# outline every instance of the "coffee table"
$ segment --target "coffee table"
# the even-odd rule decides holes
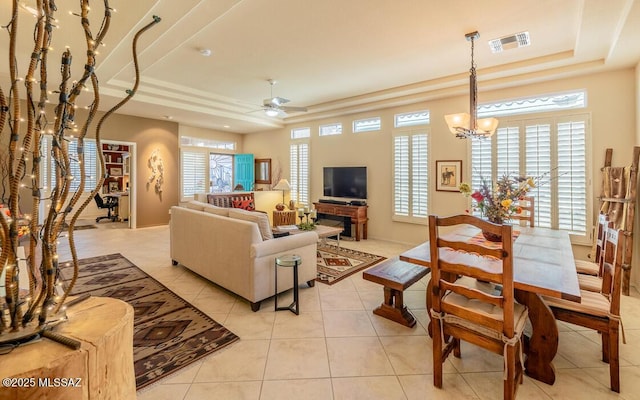
[[[318,236],[318,237],[324,241],[328,238],[333,236],[337,236],[337,243],[338,249],[340,246],[340,235],[343,231],[343,227],[336,227],[321,225],[315,225],[315,229],[313,230]],[[288,232],[293,235],[301,233],[305,231],[298,229],[290,229],[282,230],[275,228],[273,232]]]

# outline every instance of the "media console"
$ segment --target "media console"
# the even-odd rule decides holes
[[[346,227],[353,223],[356,227],[355,232],[355,238],[358,242],[362,236],[362,239],[367,239],[367,224],[368,220],[367,211],[368,205],[349,205],[344,202],[339,204],[338,201],[326,202],[325,200],[313,203],[318,214],[322,214],[343,217]]]

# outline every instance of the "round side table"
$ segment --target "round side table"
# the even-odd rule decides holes
[[[275,311],[288,310],[299,316],[298,285],[298,266],[301,265],[301,257],[298,255],[294,255],[287,254],[275,258]],[[278,279],[278,267],[289,267],[293,268],[293,302],[287,307],[278,307],[278,287],[277,283]]]

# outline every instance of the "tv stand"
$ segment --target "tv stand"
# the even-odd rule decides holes
[[[323,214],[343,217],[346,222],[355,224],[356,228],[355,233],[355,238],[358,242],[362,236],[362,239],[367,239],[367,224],[368,220],[367,211],[368,206],[364,205],[358,206],[354,205],[338,204],[322,202],[313,203],[316,209],[318,214]]]

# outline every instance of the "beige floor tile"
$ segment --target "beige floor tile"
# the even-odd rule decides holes
[[[624,398],[614,392],[610,391],[609,387],[597,381],[589,374],[582,369],[564,369],[556,371],[556,380],[554,385],[547,385],[537,381],[531,380],[553,399],[562,400],[585,399],[593,400],[618,399]]]
[[[215,314],[228,314],[233,307],[236,301],[235,299],[222,299],[211,297],[203,297],[199,295],[191,301],[192,305],[211,317]]]
[[[333,293],[338,292],[346,292],[344,291],[352,292],[357,290],[351,278],[347,278],[330,285],[318,282],[316,283],[318,290],[321,294],[324,293],[329,292]]]
[[[433,374],[433,369],[432,344],[431,339],[426,336],[390,336],[388,337],[380,337],[381,342],[397,375]],[[450,365],[445,364],[445,372],[455,372]]]
[[[405,290],[403,295],[404,305],[408,307],[409,309],[413,310],[422,309],[426,309],[426,289],[423,288],[422,290]]]
[[[136,398],[138,400],[180,400],[184,399],[192,383],[174,384],[167,384],[163,383],[161,384],[157,384],[138,392]]]
[[[367,290],[358,291],[358,295],[359,295],[365,310],[370,311],[378,307],[383,303],[384,299],[384,295],[382,287],[372,290],[369,289]]]
[[[291,338],[323,338],[325,334],[324,329],[323,317],[321,312],[317,311],[313,312],[302,312],[298,315],[288,312],[280,312],[276,313],[275,321],[273,329],[272,338],[276,339]]]
[[[262,382],[258,381],[253,381],[251,382],[237,382],[215,383],[194,383],[189,390],[184,400],[220,399],[249,400],[259,400],[260,396],[260,390]]]
[[[461,375],[481,400],[486,400],[503,399],[504,390],[503,383],[503,372],[485,372],[483,373],[466,373]],[[524,381],[519,387],[516,396],[517,400],[549,400],[550,398],[544,391],[529,378],[525,376]],[[579,399],[585,397],[575,397],[572,399]]]
[[[447,359],[459,373],[482,372],[503,371],[504,367],[504,360],[502,355],[496,354],[477,346],[465,342],[461,342],[461,358],[450,356]]]
[[[605,365],[602,361],[602,351],[601,344],[590,338],[585,337],[582,333],[576,332],[561,332],[558,347],[558,353],[564,357],[570,362],[580,368],[584,368],[599,367]],[[621,355],[620,361],[621,365],[630,365]]]
[[[325,333],[326,337],[363,336],[375,336],[375,331],[368,315],[369,311],[324,311],[323,314]]]
[[[628,399],[640,399],[640,367],[636,366],[620,367],[620,382],[621,380],[620,394],[621,398]],[[610,375],[608,366],[597,368],[584,368],[582,371],[592,377],[602,385],[610,388]]]
[[[272,334],[275,318],[275,313],[272,312],[268,313],[234,314],[229,314],[225,322],[225,327],[233,332],[244,340],[261,339],[270,339]]]
[[[378,336],[391,336],[414,335],[418,335],[423,336],[427,335],[426,330],[418,323],[410,328],[399,323],[380,316],[375,314],[371,313],[370,318]]]
[[[428,375],[413,375],[397,376],[400,382],[408,399],[409,400],[421,400],[425,399],[436,400],[477,400],[479,399],[474,392],[460,374],[443,374],[443,388],[436,388],[433,384],[433,375]]]
[[[406,400],[406,397],[396,376],[377,376],[375,377],[332,378],[332,382],[334,394],[334,400],[369,400],[373,399],[396,400]]]
[[[320,291],[320,301],[322,310],[364,310],[363,304],[357,292],[353,291],[342,291],[334,292]]]
[[[378,338],[374,337],[356,337],[352,338],[326,338],[330,368],[332,377],[347,377],[364,376],[387,375],[393,375],[394,371],[384,350]]]
[[[213,382],[262,380],[270,344],[268,340],[245,340],[241,340],[222,350],[206,358],[194,379],[194,382]]]
[[[330,377],[326,343],[324,338],[312,338],[310,339],[272,339],[267,361],[264,378],[266,380],[296,379],[303,378],[325,378]]]
[[[329,378],[323,379],[299,379],[293,380],[265,381],[263,382],[260,400],[329,400],[333,399],[331,381]]]

